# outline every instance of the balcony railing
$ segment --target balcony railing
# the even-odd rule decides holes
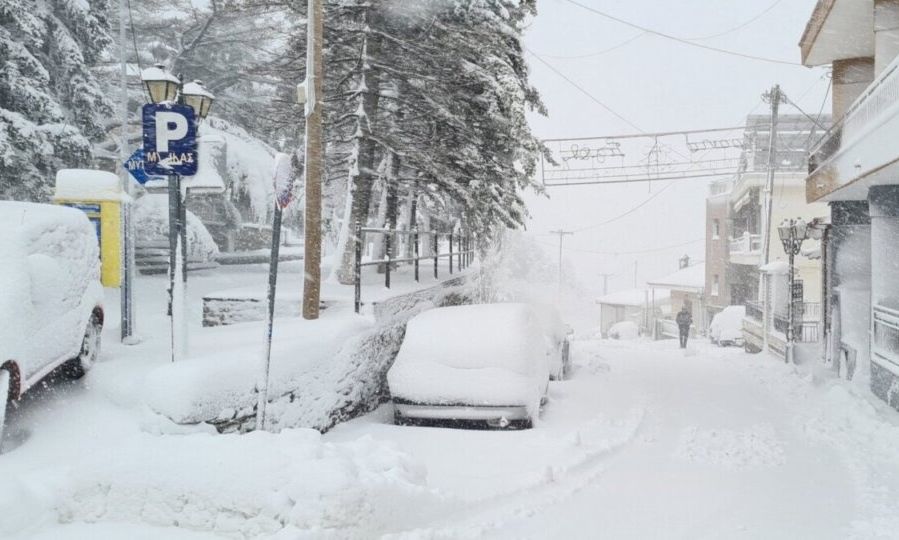
[[[762,238],[760,234],[752,234],[745,232],[742,236],[730,239],[729,248],[730,253],[742,253],[749,254],[761,252],[762,242]]]
[[[842,148],[848,148],[882,123],[882,117],[893,115],[888,110],[894,108],[899,99],[899,58],[896,58],[884,71],[864,92],[845,113],[818,141],[810,151],[808,167],[809,174],[814,173]],[[876,168],[879,164],[876,156],[869,156],[862,165],[866,168]],[[851,169],[860,166],[850,162]],[[847,182],[852,178],[844,178],[840,181]]]
[[[821,303],[803,302],[796,305],[797,312],[794,325],[794,333],[799,343],[812,343],[818,341],[821,316]],[[789,318],[785,309],[775,311],[772,315],[773,330],[786,334],[789,323]],[[760,302],[747,302],[746,307],[746,316],[756,321],[761,325],[764,317],[764,308]]]

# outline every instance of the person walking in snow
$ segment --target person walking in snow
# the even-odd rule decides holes
[[[677,315],[676,320],[679,330],[680,348],[684,349],[686,348],[691,324],[693,322],[691,313],[686,305],[684,305]]]

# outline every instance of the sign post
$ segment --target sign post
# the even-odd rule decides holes
[[[197,121],[194,109],[190,106],[166,102],[156,104],[145,104],[142,109],[143,131],[143,170],[146,175],[168,176],[169,216],[169,308],[172,343],[172,362],[179,360],[187,347],[187,335],[184,316],[186,287],[186,245],[182,245],[186,237],[186,223],[181,192],[181,176],[191,176],[196,175],[198,164]],[[178,274],[183,275],[181,280],[175,279]]]
[[[264,430],[270,367],[274,312],[275,306],[281,227],[283,210],[289,205],[293,198],[295,181],[295,176],[290,155],[279,153],[275,155],[274,174],[274,187],[275,201],[272,234],[272,246],[268,281],[267,304],[267,322],[265,332],[265,343],[262,364],[257,385],[257,400],[256,429]]]

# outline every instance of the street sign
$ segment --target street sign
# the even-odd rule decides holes
[[[145,104],[142,109],[144,168],[146,174],[165,176],[171,175],[192,176],[196,174],[198,165],[197,123],[195,112],[191,106],[166,103],[164,104]]]
[[[277,206],[282,210],[288,206],[292,200],[294,193],[294,173],[290,155],[278,152],[275,157],[273,181],[275,198]]]
[[[142,185],[146,184],[149,180],[158,180],[163,178],[147,174],[144,167],[145,165],[145,156],[143,148],[138,148],[124,163],[125,168],[135,181]]]

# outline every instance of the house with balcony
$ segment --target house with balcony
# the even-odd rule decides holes
[[[825,66],[832,70],[834,125],[812,150],[805,186],[807,201],[830,206],[831,224],[825,234],[822,253],[825,263],[823,311],[825,342],[824,358],[842,377],[862,379],[875,394],[899,410],[899,248],[899,144],[899,20],[899,2],[892,0],[818,0],[799,43],[802,63],[808,67]]]
[[[771,186],[769,210],[768,177],[769,150],[771,142],[771,120],[769,115],[751,115],[746,118],[741,166],[734,178],[712,182],[706,204],[706,320],[729,305],[747,305],[747,342],[751,348],[767,349],[782,355],[784,338],[778,327],[786,324],[783,314],[787,312],[787,297],[778,293],[786,290],[786,275],[770,273],[762,270],[766,265],[787,261],[776,227],[783,220],[801,217],[807,221],[826,218],[830,209],[824,204],[807,202],[805,193],[809,146],[822,135],[830,124],[830,115],[824,115],[816,121],[799,114],[779,115],[776,142],[776,168]],[[807,251],[795,259],[798,311],[804,318],[796,322],[796,327],[809,328],[820,323],[818,306],[822,292],[822,268],[818,251],[810,241]],[[817,341],[818,334],[809,329],[797,333],[803,340]]]

